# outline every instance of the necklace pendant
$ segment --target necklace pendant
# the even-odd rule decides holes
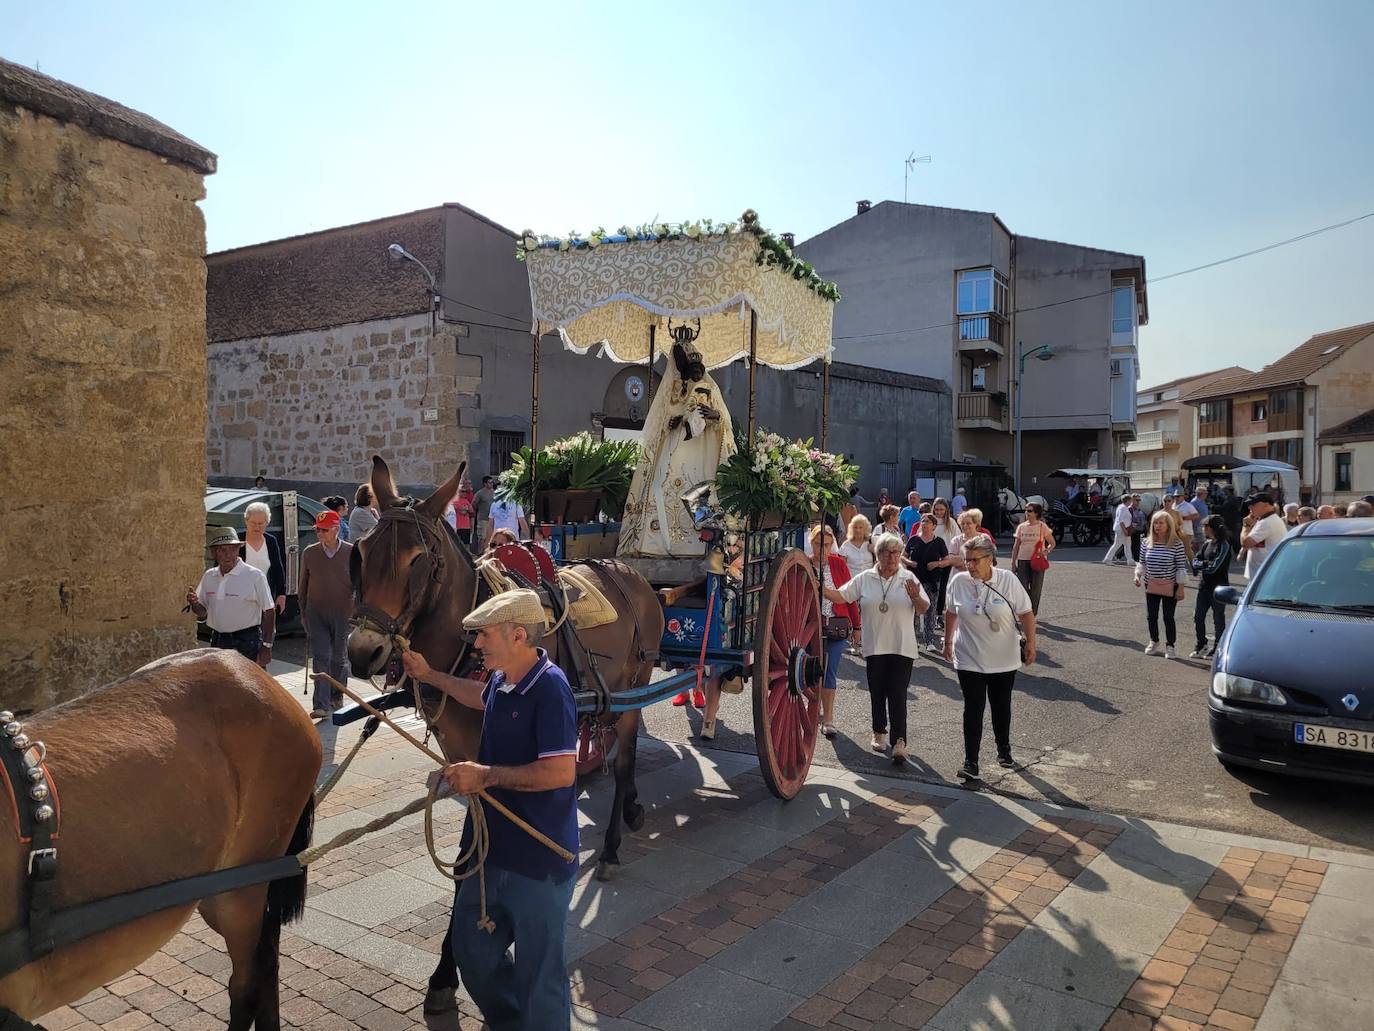
[[[889,604],[884,600],[880,602],[879,609],[880,613],[885,613],[889,611]]]

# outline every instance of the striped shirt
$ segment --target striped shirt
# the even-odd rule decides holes
[[[1152,579],[1172,580],[1181,584],[1187,582],[1188,570],[1187,559],[1183,543],[1179,540],[1172,545],[1155,545],[1147,540],[1142,546],[1140,559],[1136,567],[1136,574],[1147,587]]]

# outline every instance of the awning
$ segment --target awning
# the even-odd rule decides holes
[[[1083,478],[1128,477],[1132,474],[1128,470],[1110,469],[1088,469],[1072,468],[1056,470],[1048,474],[1048,478],[1062,478],[1066,479]]]
[[[695,343],[710,370],[749,355],[750,311],[758,313],[756,361],[780,369],[797,368],[832,355],[833,301],[819,293],[811,269],[765,234],[741,228],[725,232],[670,235],[662,239],[619,236],[604,237],[591,247],[584,240],[527,246],[525,253],[536,333],[557,331],[568,348],[582,354],[600,346],[605,355],[619,362],[645,362],[649,356],[649,326],[656,326],[655,352],[662,355],[672,347],[667,322],[702,321]],[[833,284],[821,284],[823,290],[833,291]]]

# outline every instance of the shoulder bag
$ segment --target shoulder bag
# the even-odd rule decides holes
[[[1050,566],[1050,562],[1044,546],[1043,539],[1037,545],[1029,561],[1030,566],[1033,571],[1040,572],[1046,571]]]
[[[1020,656],[1022,664],[1026,664],[1028,643],[1025,633],[1020,630],[1020,625],[1017,619],[1013,605],[1008,597],[992,584],[992,579],[995,579],[996,573],[987,581],[983,581],[990,591],[996,593],[1006,602],[1013,619],[1013,626],[1017,627]]]

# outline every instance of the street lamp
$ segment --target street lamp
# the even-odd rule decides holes
[[[1035,358],[1041,361],[1049,361],[1056,356],[1051,345],[1046,344],[1030,349],[1023,348],[1018,340],[1018,368],[1014,399],[1015,411],[1014,466],[1013,474],[1016,494],[1022,496],[1021,472],[1022,458],[1022,388],[1027,358]]]
[[[432,293],[437,301],[439,292],[437,288],[435,276],[423,262],[398,243],[393,243],[388,246],[388,255],[392,264],[398,264],[402,261],[409,261],[418,265],[427,277]]]

